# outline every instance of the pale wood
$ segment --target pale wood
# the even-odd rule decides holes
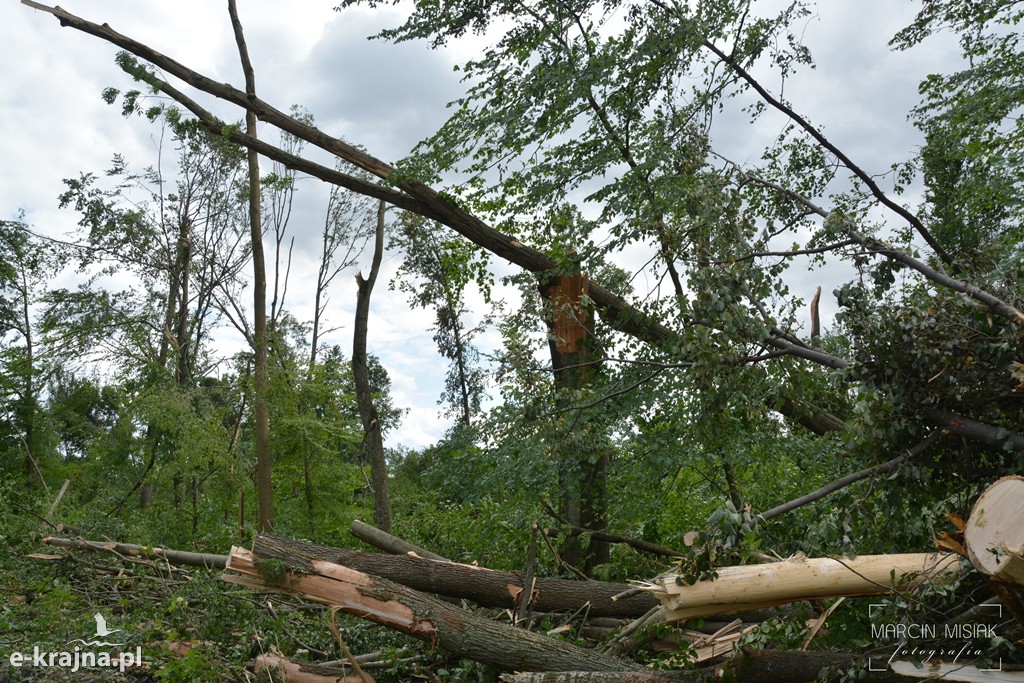
[[[934,661],[922,663],[920,669],[911,661],[892,661],[889,666],[894,673],[913,678],[948,681],[961,681],[971,683],[1024,683],[1024,672],[1018,671],[988,671],[979,669],[972,665],[957,663],[950,663]]]
[[[894,573],[897,584],[911,576],[916,580],[936,578],[955,571],[959,563],[959,556],[952,554],[918,553],[907,554],[863,556],[853,559],[812,558],[798,557],[783,562],[761,565],[725,567],[716,570],[718,577],[691,585],[679,585],[674,574],[657,580],[652,589],[666,608],[666,621],[671,622],[692,618],[772,606],[794,601],[846,596],[887,594],[892,590],[891,577]]]
[[[978,499],[968,520],[964,533],[968,558],[980,572],[1002,581],[1024,585],[1024,476],[1007,476],[993,483]]]
[[[346,675],[342,669],[293,661],[281,656],[267,654],[256,657],[254,669],[257,674],[264,669],[270,669],[287,683],[362,683],[363,679],[356,675]]]
[[[457,657],[464,657],[503,670],[534,671],[559,670],[600,671],[643,671],[643,667],[632,662],[602,655],[575,645],[487,619],[396,583],[323,560],[273,557],[253,553],[243,548],[232,547],[223,580],[258,590],[292,593],[400,631],[438,647]],[[266,578],[256,562],[269,559],[277,560],[271,576]],[[285,571],[276,571],[280,566],[287,567]]]

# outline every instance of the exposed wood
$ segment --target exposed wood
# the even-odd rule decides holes
[[[775,605],[801,600],[848,596],[886,594],[892,590],[892,576],[897,583],[909,578],[915,581],[939,578],[956,570],[960,557],[954,554],[918,553],[910,554],[860,556],[855,559],[812,558],[800,557],[781,562],[761,565],[724,567],[716,570],[718,578],[687,585],[673,574],[657,580],[655,591],[665,606],[667,622]]]
[[[743,647],[737,656],[723,664],[687,671],[661,671],[639,674],[628,672],[613,674],[597,674],[586,672],[568,671],[542,674],[536,673],[504,674],[499,679],[505,683],[713,683],[811,683],[819,680],[823,669],[833,668],[837,670],[851,665],[859,658],[858,654],[796,651],[756,650]],[[863,671],[863,676],[856,679],[868,683],[909,683],[915,680],[890,671]]]
[[[1024,586],[1024,477],[1009,476],[998,480],[986,489],[977,500],[966,525],[964,536],[968,556],[974,566],[981,572],[998,580]]]
[[[211,569],[224,569],[227,559],[226,555],[209,554],[122,543],[81,540],[46,536],[41,540],[44,544],[73,550],[116,554],[135,557],[158,558],[174,564],[201,567]]]
[[[65,493],[70,483],[70,479],[65,479],[58,493],[55,497],[47,512],[44,516],[40,529],[51,523],[50,519]]]
[[[443,561],[448,561],[447,559],[430,551],[426,550],[384,531],[358,520],[354,520],[350,526],[350,533],[357,538],[386,552],[397,555],[404,555],[412,553],[419,557]]]
[[[894,661],[889,664],[893,671],[904,676],[917,679],[937,679],[945,681],[964,681],[972,683],[1024,683],[1024,671],[1000,671],[982,670],[970,664],[962,663],[946,663],[948,662],[932,661],[918,663],[907,661]]]
[[[233,547],[223,578],[227,581],[256,589],[292,593],[400,631],[445,650],[454,656],[467,658],[504,670],[535,671],[560,670],[622,671],[643,670],[639,665],[603,655],[535,633],[486,619],[399,584],[326,561],[289,557],[272,557],[254,554],[242,548]],[[271,577],[265,578],[255,563],[262,560],[275,560]],[[285,571],[277,569],[282,563],[291,569]]]
[[[288,115],[252,94],[205,76],[144,44],[117,32],[108,25],[88,21],[63,9],[28,0],[22,0],[23,4],[53,15],[62,25],[97,37],[121,48],[200,90],[255,114],[258,118],[318,147],[382,179],[392,177],[393,167],[354,145],[326,134],[315,127]],[[410,208],[451,228],[479,246],[533,273],[552,271],[558,266],[544,253],[494,229],[447,197],[419,181],[403,177],[394,183],[416,206]],[[642,341],[659,344],[676,338],[676,333],[600,285],[590,281],[586,293],[609,326]],[[850,228],[850,237],[873,252],[908,265],[936,284],[964,294],[1017,325],[1024,325],[1024,314],[989,292],[950,277],[888,244],[862,235]],[[924,417],[938,425],[987,444],[1009,442],[1016,448],[1024,448],[1024,436],[945,411],[924,411]],[[849,366],[849,361],[793,341],[792,337],[774,335],[760,341],[785,353],[828,367],[841,369]],[[743,174],[747,179],[789,195],[823,217],[830,214],[791,191],[749,174]],[[151,83],[183,104],[195,104],[161,81]],[[378,197],[382,188],[374,186],[370,189]],[[242,141],[248,147],[254,140]]]
[[[357,675],[349,673],[341,668],[325,666],[293,661],[285,657],[271,654],[259,655],[255,660],[254,669],[257,674],[266,669],[270,670],[286,683],[363,683],[363,679]]]
[[[543,274],[538,290],[546,303],[546,318],[554,384],[556,405],[567,409],[572,407],[568,397],[592,384],[592,340],[593,314],[581,299],[587,292],[589,279],[576,262],[571,263],[572,273]],[[608,449],[602,447],[600,426],[592,424],[596,437],[585,442],[568,438],[551,440],[557,462],[560,491],[560,518],[570,526],[593,531],[604,531],[607,526],[607,470],[610,463]],[[561,556],[566,563],[580,567],[588,576],[596,566],[609,562],[610,548],[607,542],[593,535],[584,549],[577,534],[563,537]],[[571,434],[575,428],[570,427],[566,431]]]
[[[293,557],[307,561],[322,560],[342,565],[361,572],[388,579],[417,590],[470,600],[484,606],[515,610],[516,600],[525,582],[525,573],[519,572],[499,571],[468,565],[404,555],[382,555],[333,548],[272,536],[258,535],[254,541],[253,552],[262,557]],[[625,584],[595,581],[582,581],[536,577],[534,589],[533,610],[539,612],[572,612],[589,603],[590,616],[636,617],[659,605],[657,599],[648,592],[621,601],[613,601],[611,597],[630,587]]]

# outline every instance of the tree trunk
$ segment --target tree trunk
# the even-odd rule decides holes
[[[93,541],[52,537],[47,536],[42,539],[43,543],[51,546],[82,551],[113,553],[121,555],[164,559],[173,564],[179,564],[214,569],[223,569],[226,563],[227,555],[221,555],[200,553],[123,543],[118,543],[107,541]]]
[[[367,348],[367,333],[370,299],[379,270],[383,251],[385,204],[382,200],[379,205],[373,259],[368,278],[364,279],[360,273],[356,277],[358,290],[353,339],[352,366],[358,407],[364,432],[364,447],[371,469],[375,506],[375,525],[386,533],[391,531],[391,507],[387,467],[383,446],[380,420],[372,398],[368,369]]]
[[[640,665],[604,655],[542,635],[490,620],[382,578],[378,578],[329,562],[300,558],[287,553],[280,557],[255,554],[235,546],[229,557],[225,580],[260,590],[273,590],[296,594],[400,631],[440,647],[456,657],[463,657],[503,670],[536,671],[557,670],[632,671],[645,670]],[[291,569],[266,580],[254,563],[262,560],[279,560]]]
[[[955,571],[959,563],[959,556],[952,554],[919,553],[911,554],[860,556],[855,559],[807,558],[803,557],[764,565],[723,567],[716,569],[717,578],[688,585],[671,574],[657,581],[658,589],[656,594],[666,608],[666,621],[670,622],[705,616],[778,605],[788,602],[843,596],[876,595],[890,592],[894,575],[897,585],[910,575],[914,581],[936,579]]]
[[[470,600],[483,606],[513,609],[525,582],[525,573],[494,570],[468,565],[404,555],[382,555],[321,546],[304,542],[259,534],[254,541],[253,552],[260,557],[294,557],[309,562],[316,560],[326,561],[402,584],[416,590]],[[657,599],[647,591],[615,602],[612,597],[631,588],[627,584],[593,581],[581,581],[539,577],[535,579],[532,607],[535,612],[572,612],[589,604],[589,615],[628,618],[638,617],[659,604]]]
[[[549,324],[549,342],[556,393],[560,396],[556,401],[568,406],[562,395],[586,387],[589,381],[591,311],[581,304],[580,297],[587,292],[588,278],[578,272],[571,276],[556,276],[550,283],[541,283],[540,292],[553,311]],[[607,527],[607,483],[608,451],[596,439],[584,446],[574,433],[565,436],[572,446],[562,444],[558,456],[562,496],[561,513],[569,524],[589,530],[604,531]],[[607,542],[592,537],[585,551],[581,547],[578,535],[567,535],[562,550],[562,559],[570,565],[580,566],[587,575],[598,565],[609,562],[611,548]],[[598,425],[585,425],[598,429]]]
[[[268,391],[268,330],[266,304],[267,283],[261,214],[258,153],[251,148],[248,153],[249,216],[254,275],[253,286],[254,318],[253,336],[254,348],[254,431],[256,455],[257,523],[259,530],[267,532],[273,529],[273,487],[272,480],[273,458],[270,446]],[[255,79],[235,1],[229,0],[229,11],[246,83],[246,97],[256,100]],[[257,117],[254,111],[248,111],[246,117],[246,132],[249,137],[257,140]]]
[[[384,532],[359,520],[354,520],[350,526],[350,533],[357,538],[388,553],[398,555],[406,555],[412,553],[419,557],[449,562],[446,558],[414,545],[389,533]]]

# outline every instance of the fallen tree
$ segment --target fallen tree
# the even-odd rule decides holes
[[[643,667],[631,662],[603,655],[529,631],[489,620],[389,580],[376,577],[330,562],[283,553],[276,555],[271,551],[253,553],[243,548],[233,547],[223,577],[226,581],[255,589],[298,594],[308,599],[397,630],[441,648],[455,656],[468,658],[502,670],[533,671],[644,671]]]
[[[51,546],[81,551],[105,553],[135,557],[158,558],[173,564],[201,567],[211,569],[224,569],[227,559],[226,555],[191,552],[156,547],[106,541],[94,541],[46,536],[42,539],[43,543]]]
[[[416,590],[469,600],[486,607],[516,608],[526,579],[525,572],[499,571],[475,566],[406,555],[386,555],[360,552],[317,545],[305,542],[261,534],[254,539],[253,552],[260,557],[277,558],[299,557],[307,561],[322,560],[393,581]],[[658,604],[655,597],[646,592],[616,601],[613,597],[632,588],[626,584],[596,581],[582,581],[537,577],[534,582],[532,609],[541,612],[575,612],[586,605],[590,616],[639,617]]]
[[[717,577],[688,584],[675,573],[660,578],[652,584],[652,590],[662,602],[669,622],[776,605],[788,602],[832,597],[887,594],[906,580],[932,579],[955,572],[961,559],[956,554],[915,553],[911,554],[861,556],[855,559],[798,557],[782,562],[759,565],[725,567],[714,570]]]

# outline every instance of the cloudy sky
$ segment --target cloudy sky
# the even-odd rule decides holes
[[[401,20],[401,6],[333,12],[333,0],[238,0],[261,96],[282,109],[301,103],[324,130],[360,144],[385,161],[396,161],[444,121],[445,105],[463,92],[453,66],[479,50],[479,40],[460,43],[441,53],[420,44],[389,45],[366,37]],[[0,66],[4,75],[0,92],[0,215],[11,220],[20,210],[38,231],[56,235],[73,231],[77,217],[57,206],[63,178],[107,168],[114,153],[121,153],[135,169],[155,163],[154,127],[141,120],[127,120],[99,98],[104,87],[130,88],[129,80],[112,62],[117,49],[98,39],[60,26],[54,18],[11,0],[0,3]],[[886,42],[913,17],[918,4],[909,0],[825,0],[804,30],[818,67],[786,84],[786,96],[798,109],[826,127],[826,133],[869,171],[878,174],[911,155],[920,141],[905,115],[917,102],[917,84],[924,75],[956,59],[951,43],[938,41],[912,53],[890,53]],[[243,85],[225,3],[194,0],[62,0],[64,9],[122,32],[215,79]],[[396,404],[411,410],[390,444],[420,447],[435,441],[445,430],[436,403],[445,369],[429,333],[431,313],[409,309],[404,299],[381,285],[375,294],[368,348],[379,355],[392,376]],[[293,227],[301,244],[314,244],[325,194],[318,181],[306,180],[300,186],[301,203]],[[770,120],[756,130],[740,126],[719,135],[716,146],[737,161],[756,159],[774,123]],[[332,296],[331,322],[342,327],[331,339],[348,351],[353,300],[351,272]],[[300,319],[310,317],[312,284],[299,277],[289,287],[290,307]],[[315,273],[315,255],[300,248],[292,272]],[[796,295],[809,297],[821,275],[796,278]],[[199,99],[230,121],[242,114]],[[387,283],[398,264],[393,256],[386,261],[382,281]]]

